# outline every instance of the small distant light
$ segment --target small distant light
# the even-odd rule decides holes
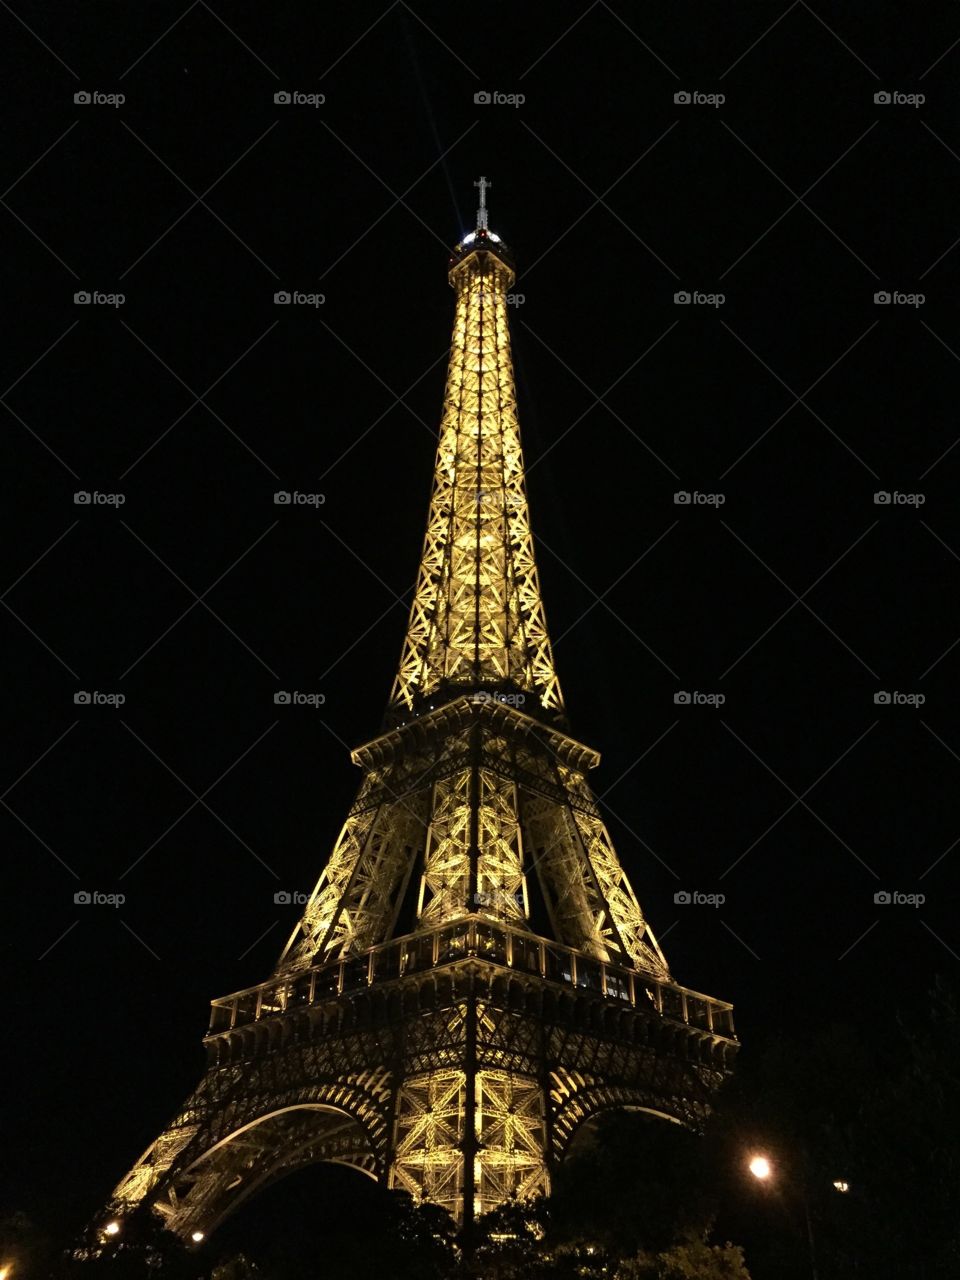
[[[200,1230],[196,1230],[191,1233],[191,1240],[195,1243],[200,1243],[205,1237],[204,1232]]]
[[[835,1180],[832,1184],[834,1189],[841,1193],[846,1193],[850,1190],[850,1186],[848,1182],[841,1180]]]
[[[116,1220],[112,1220],[105,1225],[104,1230],[105,1234],[109,1236],[114,1236],[120,1233],[120,1224]]]
[[[749,1163],[749,1170],[754,1177],[762,1181],[769,1179],[772,1174],[772,1167],[768,1158],[761,1156],[754,1156]]]

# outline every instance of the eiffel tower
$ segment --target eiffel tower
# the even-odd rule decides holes
[[[587,780],[599,754],[570,736],[542,605],[527,503],[508,325],[508,294],[515,278],[509,248],[488,226],[485,178],[481,178],[477,225],[452,251],[449,268],[456,310],[427,529],[409,622],[382,733],[351,753],[363,774],[359,792],[300,920],[267,982],[212,1001],[205,1075],[171,1122],[118,1185],[97,1230],[102,1241],[118,1236],[131,1212],[153,1210],[173,1232],[198,1242],[260,1189],[309,1163],[335,1161],[442,1206],[464,1224],[508,1199],[544,1192],[581,1124],[609,1108],[635,1108],[696,1127],[737,1052],[730,1005],[675,984],[612,844]]]

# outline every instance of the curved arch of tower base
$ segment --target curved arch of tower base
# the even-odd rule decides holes
[[[256,1193],[290,1172],[319,1161],[335,1161],[447,1208],[458,1220],[485,1212],[508,1198],[549,1190],[551,1176],[581,1124],[610,1107],[637,1107],[693,1127],[705,1118],[710,1096],[728,1069],[736,1044],[728,1035],[698,1024],[688,992],[688,1021],[666,1019],[656,1006],[663,993],[647,982],[635,1002],[548,984],[534,975],[518,975],[470,954],[448,966],[276,1015],[270,1021],[207,1036],[208,1071],[175,1120],[116,1189],[109,1211],[116,1218],[148,1205],[179,1235],[208,1234]],[[367,1072],[351,1070],[358,1061],[372,1064]]]

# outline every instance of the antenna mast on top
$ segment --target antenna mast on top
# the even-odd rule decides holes
[[[479,180],[474,182],[474,186],[479,188],[480,196],[479,207],[477,213],[477,230],[488,230],[488,218],[486,202],[486,192],[493,184],[482,175]]]

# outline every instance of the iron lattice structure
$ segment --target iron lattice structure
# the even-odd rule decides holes
[[[600,756],[569,736],[540,594],[528,513],[510,348],[507,295],[515,277],[507,249],[487,225],[483,184],[478,228],[453,250],[449,275],[457,303],[428,527],[406,636],[382,734],[351,755],[363,772],[362,784],[322,875],[269,981],[213,1002],[205,1075],[173,1120],[116,1188],[108,1210],[113,1220],[148,1206],[184,1237],[200,1238],[259,1189],[301,1166],[321,1160],[343,1163],[442,1206],[464,1222],[510,1198],[545,1190],[579,1125],[608,1107],[637,1107],[692,1126],[700,1122],[737,1049],[730,1005],[676,985],[618,858],[586,778]],[[535,931],[533,898],[545,922]]]

